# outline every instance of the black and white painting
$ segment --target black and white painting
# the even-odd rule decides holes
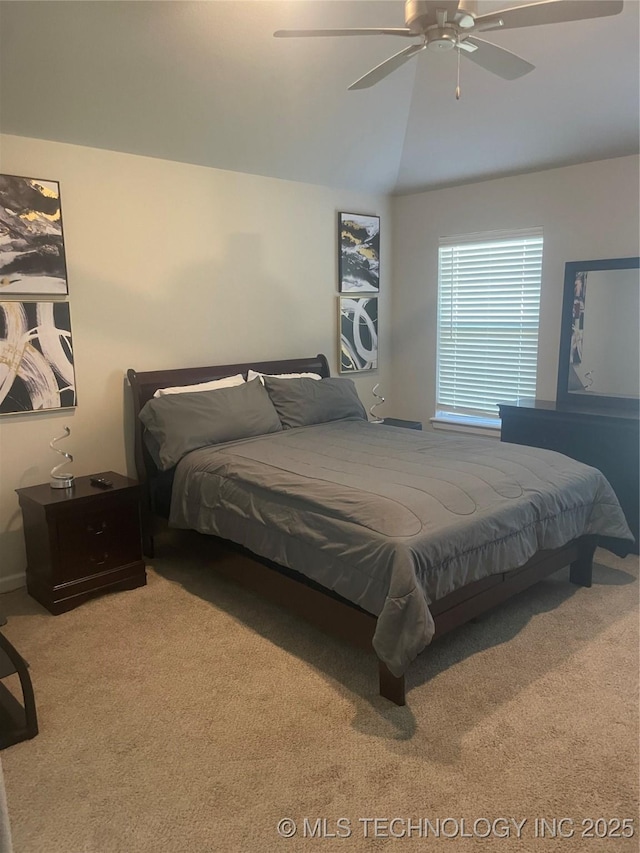
[[[378,302],[377,297],[340,297],[340,373],[377,369],[378,357]]]
[[[75,378],[72,345],[69,304],[65,302],[36,302],[6,301],[0,303],[0,414],[11,414],[70,408],[76,406]]]
[[[340,212],[339,217],[339,244],[340,248],[339,265],[339,275],[340,293],[379,292],[380,232],[380,217]]]
[[[5,293],[28,295],[63,295],[68,292],[59,187],[58,182],[7,175],[0,175],[0,294]]]

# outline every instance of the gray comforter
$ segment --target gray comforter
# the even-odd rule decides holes
[[[372,645],[394,675],[400,675],[432,638],[435,629],[428,603],[485,576],[521,566],[539,549],[556,548],[585,533],[633,539],[613,490],[599,471],[551,451],[434,432],[421,432],[356,421],[339,421],[203,448],[189,453],[178,465],[173,487],[170,525],[227,538],[268,559],[297,570],[379,617]]]

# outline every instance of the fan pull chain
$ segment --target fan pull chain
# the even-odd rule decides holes
[[[455,92],[456,100],[460,100],[461,93],[460,86],[460,49],[459,44],[456,45],[457,57],[457,84]]]

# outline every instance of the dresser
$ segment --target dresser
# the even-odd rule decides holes
[[[605,475],[615,491],[636,541],[635,550],[637,554],[640,528],[639,488],[640,470],[639,449],[640,443],[638,410],[609,407],[600,408],[530,399],[523,399],[516,402],[498,404],[502,422],[501,441],[549,449],[559,452],[598,469]]]

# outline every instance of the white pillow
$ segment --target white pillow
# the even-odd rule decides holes
[[[192,385],[162,388],[155,391],[154,396],[155,398],[170,394],[207,391],[241,385],[246,383],[242,374],[238,374],[233,376]]]
[[[262,383],[264,384],[262,377],[265,375],[274,377],[275,378],[285,379],[302,378],[309,378],[319,380],[323,377],[318,374],[310,372],[297,373],[275,374],[263,374],[250,369],[249,368],[247,376],[247,381],[251,381],[256,378],[259,378]]]

